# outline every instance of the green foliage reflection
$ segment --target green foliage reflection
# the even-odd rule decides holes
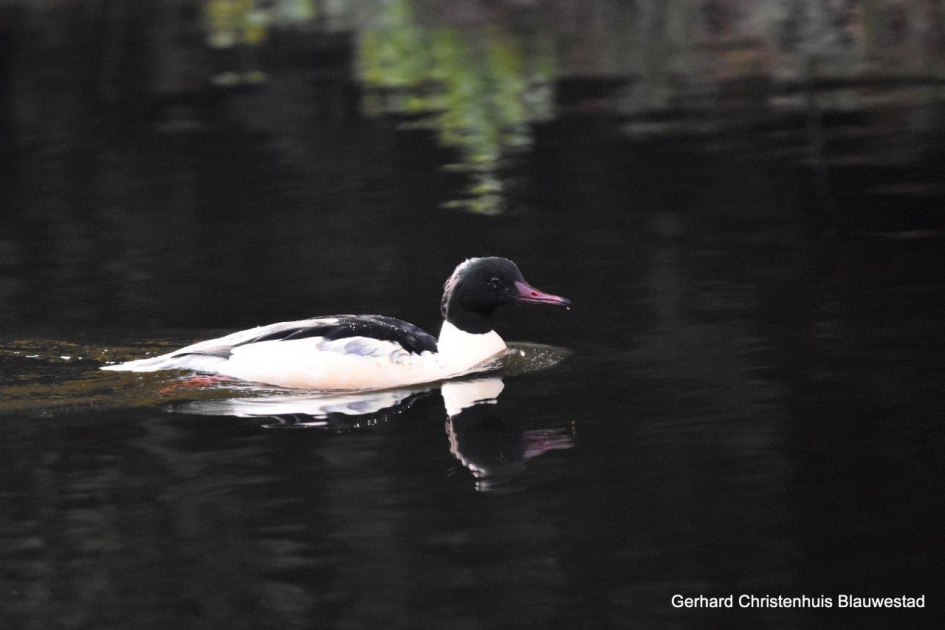
[[[472,182],[467,191],[469,197],[447,204],[483,213],[494,213],[502,210],[505,184],[499,172],[504,158],[530,144],[529,123],[549,117],[551,109],[549,84],[553,68],[551,46],[542,45],[540,37],[525,37],[494,25],[469,30],[457,28],[423,28],[415,19],[409,2],[402,0],[386,4],[376,23],[362,33],[359,50],[361,79],[373,90],[365,99],[365,109],[370,114],[397,113],[419,115],[412,125],[436,129],[441,144],[459,149],[460,162],[452,167],[470,173]]]

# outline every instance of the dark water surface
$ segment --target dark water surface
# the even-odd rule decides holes
[[[919,622],[916,612],[757,608],[724,612],[673,608],[672,595],[871,596],[926,596],[926,613],[941,606],[945,365],[945,281],[942,274],[942,93],[927,81],[837,85],[724,83],[709,103],[692,92],[646,111],[634,106],[635,75],[546,69],[538,52],[526,92],[548,101],[496,136],[457,133],[435,116],[450,100],[411,108],[402,84],[327,73],[276,62],[264,87],[203,95],[179,110],[79,117],[33,136],[18,128],[4,159],[0,250],[0,627],[679,627],[734,622],[761,628]],[[524,307],[496,314],[504,338],[563,347],[574,353],[548,370],[510,369],[473,405],[448,418],[439,387],[343,402],[343,408],[267,407],[286,394],[160,375],[106,374],[98,366],[245,327],[330,313],[383,313],[438,331],[441,284],[459,261],[474,255],[503,255],[515,260],[533,285],[573,299],[572,311]],[[798,96],[800,105],[785,112],[768,105]],[[832,109],[837,90],[853,97]]]

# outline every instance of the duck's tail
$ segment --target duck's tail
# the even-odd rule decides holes
[[[150,358],[134,360],[117,364],[102,366],[101,370],[114,371],[141,372],[151,372],[165,370],[187,370],[212,374],[217,373],[217,369],[226,359],[222,357],[206,354],[190,353],[186,354],[168,354]]]

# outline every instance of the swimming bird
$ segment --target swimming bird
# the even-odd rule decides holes
[[[540,291],[527,283],[515,263],[500,257],[470,258],[458,265],[444,286],[440,309],[444,320],[438,338],[407,322],[381,315],[335,315],[262,326],[194,344],[164,355],[105,366],[104,370],[143,372],[166,370],[187,370],[282,387],[317,390],[356,390],[385,389],[444,380],[476,371],[506,349],[506,344],[492,326],[491,316],[498,307],[510,304],[540,304],[570,306],[568,299]]]

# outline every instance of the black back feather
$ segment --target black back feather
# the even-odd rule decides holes
[[[437,352],[437,339],[415,325],[390,317],[375,315],[340,315],[327,318],[338,320],[333,323],[320,323],[279,330],[237,344],[227,349],[227,357],[232,347],[265,341],[280,341],[319,337],[329,341],[353,337],[365,337],[398,343],[406,351],[417,355],[425,351]]]

